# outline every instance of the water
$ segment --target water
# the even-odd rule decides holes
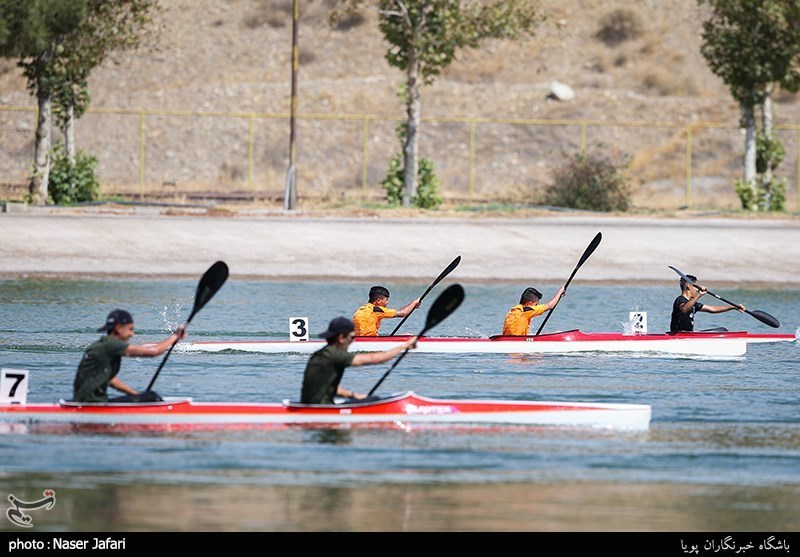
[[[636,433],[537,427],[487,428],[420,427],[303,429],[287,428],[178,432],[118,432],[5,426],[0,437],[0,495],[37,500],[45,488],[55,489],[58,502],[52,510],[33,511],[35,528],[51,531],[101,530],[324,531],[359,530],[458,531],[797,531],[800,527],[800,417],[798,343],[751,344],[745,357],[725,360],[601,354],[558,356],[409,353],[384,381],[377,394],[408,390],[435,397],[650,403],[653,411],[650,431]],[[30,402],[51,402],[69,395],[78,360],[111,309],[126,308],[135,316],[137,343],[161,340],[191,313],[197,281],[96,281],[0,280],[0,366],[30,370]],[[365,299],[370,283],[263,282],[230,280],[190,323],[191,340],[288,338],[289,317],[308,317],[313,332],[320,332],[334,315],[350,315]],[[306,354],[184,353],[175,348],[153,387],[164,396],[190,396],[199,401],[275,401],[298,398]],[[548,321],[544,332],[571,329],[621,332],[630,311],[647,311],[649,331],[665,331],[676,286],[657,287],[572,285]],[[515,304],[524,286],[465,284],[466,301],[429,335],[485,336],[499,333],[506,310]],[[724,326],[731,330],[795,332],[800,322],[800,293],[793,290],[730,290],[718,294],[779,317],[781,329],[770,329],[744,313],[698,314],[697,328]],[[124,359],[121,380],[144,389],[163,358]],[[348,368],[343,385],[367,393],[391,364]],[[423,328],[429,306],[447,283],[440,285],[406,321],[400,333],[417,333]],[[400,307],[424,291],[428,284],[391,284],[391,307]],[[548,300],[559,284],[537,284]],[[8,521],[0,520],[0,531],[19,530]],[[387,334],[400,320],[388,320],[382,327]]]

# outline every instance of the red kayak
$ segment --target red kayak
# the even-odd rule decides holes
[[[196,402],[189,398],[177,398],[151,403],[75,403],[71,402],[14,404],[0,405],[0,424],[31,423],[53,423],[164,426],[218,426],[268,424],[329,426],[341,424],[368,424],[377,425],[393,423],[426,424],[492,424],[570,426],[640,430],[649,428],[651,409],[650,405],[579,402],[433,399],[409,391],[367,402],[356,402],[326,405],[310,405],[287,401],[275,403]]]

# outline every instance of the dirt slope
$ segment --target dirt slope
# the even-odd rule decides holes
[[[548,19],[531,39],[517,43],[493,41],[477,51],[467,51],[423,93],[424,118],[555,121],[604,121],[624,123],[612,128],[596,127],[587,129],[586,146],[604,145],[614,155],[630,157],[636,177],[644,183],[639,202],[657,206],[660,191],[665,189],[680,202],[685,178],[685,125],[694,122],[719,122],[732,129],[695,136],[695,199],[701,201],[705,179],[712,197],[720,187],[727,191],[739,171],[738,111],[723,84],[709,71],[699,51],[702,14],[694,0],[641,0],[598,2],[586,0],[545,0],[541,6]],[[254,113],[286,117],[290,107],[291,0],[172,0],[164,3],[158,52],[141,50],[104,65],[91,78],[93,111],[162,111],[163,116],[146,120],[146,183],[181,188],[282,191],[288,157],[286,119],[257,121],[252,170],[248,165],[247,127],[242,120],[195,116],[190,122],[176,114]],[[345,193],[378,195],[387,160],[398,150],[393,128],[404,110],[395,93],[402,76],[382,58],[386,48],[371,12],[363,12],[344,28],[331,29],[326,18],[330,0],[301,1],[298,113],[321,116],[299,124],[298,165],[301,194],[334,198]],[[549,127],[515,128],[479,127],[474,195],[478,198],[524,199],[526,192],[546,182],[558,154],[577,148],[579,130]],[[100,157],[104,186],[112,190],[136,189],[139,178],[138,121],[135,117],[92,114],[80,121],[79,138],[85,148]],[[464,126],[428,124],[423,150],[438,162],[445,196],[466,197],[469,186],[464,163],[469,137]],[[32,156],[33,125],[31,112],[0,112],[0,135],[5,153],[0,159],[0,182],[23,182]],[[5,61],[0,68],[0,107],[33,106],[18,70]],[[362,191],[360,124],[331,123],[326,116],[374,114],[387,120],[369,129],[368,192]],[[611,12],[624,8],[637,25],[630,38],[612,45],[598,36]],[[777,123],[800,123],[800,103],[795,95],[779,94],[776,102]],[[559,102],[546,98],[553,80],[568,84],[577,94],[571,102]],[[788,143],[785,168],[796,168],[796,145]],[[658,130],[625,125],[641,121],[669,123]]]

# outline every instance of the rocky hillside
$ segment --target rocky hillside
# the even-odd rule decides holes
[[[695,206],[736,207],[731,182],[741,174],[738,111],[723,84],[708,69],[699,51],[702,13],[694,0],[543,0],[542,13],[548,17],[531,38],[518,42],[492,41],[475,51],[464,51],[450,68],[423,92],[423,155],[434,159],[445,199],[529,201],[546,185],[564,153],[586,147],[629,162],[637,186],[636,204],[643,208],[675,208],[685,204],[687,175],[691,175],[691,203]],[[91,79],[92,112],[79,122],[79,146],[99,157],[104,192],[165,193],[178,196],[208,190],[276,199],[282,194],[288,161],[292,0],[164,0],[158,49],[127,53],[99,69]],[[395,93],[403,77],[382,58],[386,49],[372,12],[363,11],[333,29],[326,20],[331,0],[305,0],[300,3],[297,145],[298,190],[302,198],[342,201],[380,199],[387,161],[400,150],[393,130],[405,112]],[[33,126],[32,100],[13,62],[0,64],[0,182],[23,183],[32,158]],[[796,95],[777,95],[776,124],[800,125],[800,102]],[[796,131],[783,131],[788,154],[782,168],[792,185],[796,178]],[[576,94],[569,102],[547,98],[554,80],[569,86]],[[687,126],[692,125],[692,165],[687,168]],[[611,17],[624,13],[623,27]]]

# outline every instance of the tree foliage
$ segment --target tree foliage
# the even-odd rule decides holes
[[[29,197],[33,203],[44,203],[48,198],[48,183],[50,168],[50,129],[53,113],[63,130],[73,118],[82,115],[89,103],[88,80],[91,71],[103,62],[111,53],[138,46],[158,7],[156,0],[0,0],[0,57],[15,58],[27,81],[27,89],[37,98],[39,113],[37,122],[34,160]]]
[[[59,108],[57,119],[63,129],[68,107],[74,109],[74,117],[78,118],[84,114],[89,104],[88,80],[92,71],[99,66],[107,59],[126,51],[138,48],[149,39],[155,36],[155,16],[160,8],[157,0],[86,0],[87,10],[86,16],[72,33],[65,36],[58,63],[62,78],[54,92],[56,103]]]
[[[768,142],[772,141],[770,96],[777,85],[789,91],[797,91],[800,85],[800,3],[796,0],[698,0],[699,4],[710,6],[710,16],[704,21],[701,50],[711,70],[725,82],[742,111],[742,125],[745,129],[744,178],[734,185],[745,209],[774,208],[783,204],[771,201],[780,198],[781,181],[772,179],[771,171],[774,166],[766,165],[766,174],[759,177],[758,162],[760,151],[758,135],[763,134]],[[761,110],[763,124],[761,131],[757,130],[756,111]],[[759,202],[765,195],[767,202]],[[747,186],[751,192],[744,192]]]
[[[434,83],[434,79],[455,60],[459,50],[466,48],[478,48],[485,39],[517,39],[525,35],[532,35],[541,18],[535,2],[528,0],[471,1],[463,0],[378,0],[379,27],[389,45],[385,57],[389,64],[405,72],[406,80],[402,89],[407,113],[403,151],[403,206],[409,207],[418,182],[419,152],[418,144],[421,115],[421,87]]]
[[[711,6],[711,15],[703,24],[703,41],[701,51],[711,70],[723,80],[729,88],[734,99],[742,106],[755,107],[763,102],[775,83],[790,91],[797,91],[800,83],[800,3],[795,0],[698,0],[702,4]]]

